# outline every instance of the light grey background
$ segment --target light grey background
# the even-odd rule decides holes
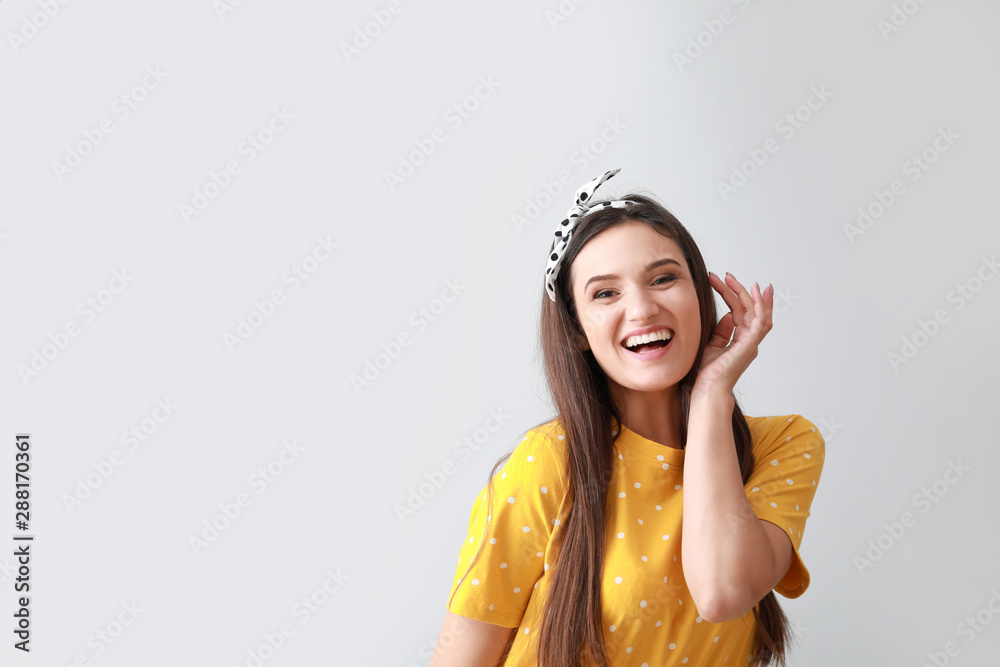
[[[532,425],[552,417],[537,350],[537,318],[547,246],[577,187],[608,169],[623,169],[599,194],[651,191],[692,230],[711,270],[777,288],[776,324],[737,389],[746,414],[802,414],[823,427],[828,457],[801,550],[813,583],[798,601],[778,597],[800,637],[790,665],[924,664],[955,641],[951,665],[984,665],[1000,646],[1000,591],[1000,539],[995,529],[997,314],[1000,280],[975,281],[1000,248],[995,199],[1000,148],[996,4],[985,0],[811,3],[777,2],[411,2],[322,3],[245,1],[222,14],[213,1],[159,3],[6,1],[0,4],[0,137],[0,307],[4,313],[0,472],[0,539],[12,546],[14,434],[32,434],[33,652],[25,657],[5,632],[2,664],[65,666],[82,655],[94,665],[243,665],[284,622],[294,631],[264,665],[426,665],[441,624],[471,504],[494,462]],[[223,339],[276,288],[285,298],[245,342],[231,350]],[[898,178],[906,191],[852,243],[844,229]],[[197,555],[189,541],[242,492],[252,502]],[[179,212],[232,159],[241,170],[189,223]],[[771,137],[780,149],[726,198],[717,187]],[[61,181],[54,165],[109,117],[114,129]],[[437,128],[446,139],[393,189],[384,177]],[[270,122],[274,108],[295,116],[251,162],[239,145]],[[281,277],[315,250],[318,237],[339,245],[296,290]],[[402,522],[394,507],[450,463],[452,473]],[[73,321],[81,329],[27,381],[19,372]],[[12,547],[1,548],[0,609],[9,622],[14,607]],[[294,439],[302,451],[264,488],[252,476]],[[350,381],[401,336],[409,341],[360,391]],[[100,655],[96,638],[132,602],[143,610]],[[392,19],[350,60],[342,51],[373,18],[372,11]],[[508,416],[476,452],[455,445],[485,428],[492,409]],[[133,452],[120,437],[143,422],[157,428]],[[906,163],[926,150],[936,161],[914,181]],[[88,477],[101,484],[71,510],[65,502]],[[138,85],[136,108],[120,119],[115,101]],[[797,111],[806,119],[790,137],[775,124]],[[111,296],[89,323],[77,304]],[[306,619],[295,605],[311,594],[324,602]],[[569,180],[552,202],[541,196],[562,171]],[[674,59],[698,39],[707,46],[686,65]],[[463,102],[474,108],[457,128],[447,110]],[[93,475],[117,449],[121,457],[107,480]],[[920,327],[940,309],[948,319],[927,337]],[[921,345],[894,369],[889,353],[903,355],[904,339]],[[940,130],[958,137],[942,154],[932,148]],[[530,200],[541,201],[540,214],[518,230]],[[832,96],[809,111],[810,90],[826,88]],[[158,398],[178,406],[159,424]],[[957,300],[956,286],[968,283],[972,300]],[[112,277],[123,268],[132,277],[123,289]],[[959,625],[980,613],[979,631]],[[440,300],[451,280],[459,296]]]

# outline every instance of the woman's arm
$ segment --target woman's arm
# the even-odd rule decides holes
[[[749,503],[741,477],[732,428],[733,398],[722,390],[712,394],[692,393],[683,476],[684,485],[682,539],[682,564],[685,580],[701,616],[711,622],[724,622],[745,615],[781,580],[788,568],[791,556],[791,542],[782,529],[758,518]]]
[[[448,611],[436,644],[430,667],[496,667],[503,649],[507,641],[516,628],[509,628],[456,615]]]
[[[756,282],[749,292],[728,272],[725,281],[710,272],[710,283],[732,310],[720,319],[705,350],[691,396],[683,476],[682,566],[686,582],[702,617],[711,622],[723,622],[745,615],[782,579],[790,563],[792,544],[782,529],[758,518],[750,505],[743,485],[732,427],[733,402],[732,391],[738,379],[757,355],[759,344],[772,327],[773,289],[770,285],[762,294]]]

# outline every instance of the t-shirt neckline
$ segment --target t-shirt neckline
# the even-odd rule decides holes
[[[645,458],[653,461],[660,465],[667,464],[672,467],[682,467],[686,451],[663,445],[642,436],[622,424],[621,433],[617,438],[616,443],[636,453]],[[618,424],[613,418],[612,423],[613,431],[617,428]]]

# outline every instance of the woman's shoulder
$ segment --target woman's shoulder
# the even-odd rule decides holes
[[[512,456],[519,455],[530,462],[536,459],[543,459],[554,464],[558,463],[561,469],[566,456],[566,447],[565,432],[558,417],[556,417],[532,427],[522,433],[521,439],[512,452]]]
[[[557,420],[553,419],[529,428],[521,433],[519,442],[505,455],[505,461],[494,473],[492,480],[502,497],[520,499],[526,496],[540,507],[547,507],[546,512],[553,513],[563,501],[569,488],[569,481],[564,434]]]
[[[523,483],[539,483],[548,488],[563,489],[568,478],[567,453],[565,435],[558,418],[553,418],[522,431],[519,441],[510,449],[502,468],[502,472],[497,473],[501,479],[507,479],[511,476]]]
[[[565,433],[561,419],[557,416],[527,429],[524,433],[524,437],[539,440],[550,441],[554,439],[560,442],[564,441]]]
[[[814,423],[802,415],[798,414],[788,415],[756,416],[745,416],[752,438],[755,450],[767,451],[787,443],[792,443],[809,448],[823,448],[825,443],[821,433]]]

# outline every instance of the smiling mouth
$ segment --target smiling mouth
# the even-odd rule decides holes
[[[640,354],[646,353],[658,350],[663,348],[670,344],[670,340],[662,341],[664,340],[652,341],[654,342],[640,344],[630,348],[626,348],[628,351]]]
[[[666,331],[652,333],[649,335],[630,337],[621,343],[623,347],[632,352],[639,354],[647,353],[664,348],[673,340],[674,332]],[[632,343],[631,347],[628,343]]]

